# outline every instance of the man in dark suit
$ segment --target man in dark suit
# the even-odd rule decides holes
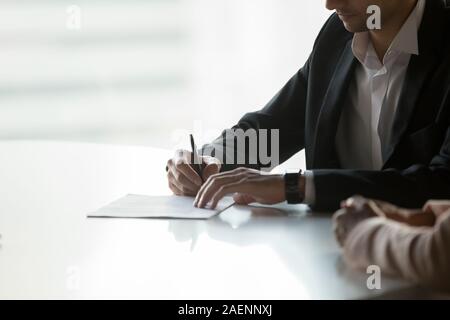
[[[169,186],[175,194],[196,196],[194,204],[202,208],[209,203],[214,207],[225,194],[234,193],[235,201],[242,204],[257,202],[271,204],[286,200],[290,203],[306,202],[318,210],[335,210],[341,201],[355,194],[391,202],[406,207],[420,207],[429,199],[450,198],[450,0],[327,0],[327,8],[336,11],[326,22],[317,38],[312,52],[306,63],[261,111],[246,114],[232,129],[254,130],[261,133],[265,129],[279,134],[279,160],[283,162],[305,147],[307,171],[280,175],[259,171],[266,165],[271,167],[277,163],[264,163],[258,155],[250,162],[249,147],[245,147],[246,162],[237,164],[226,154],[237,149],[221,148],[228,141],[224,135],[202,149],[212,157],[203,156],[203,182],[190,165],[190,152],[180,150],[167,164]],[[368,19],[376,17],[376,8],[381,12],[381,29],[371,28]],[[373,8],[374,17],[370,15],[368,8]]]

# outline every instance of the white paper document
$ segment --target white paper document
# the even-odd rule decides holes
[[[212,210],[207,208],[203,209],[194,207],[193,204],[194,198],[190,197],[174,196],[152,196],[129,194],[103,207],[92,213],[88,213],[88,217],[135,218],[161,218],[184,219],[208,219],[223,211],[234,204],[232,197],[226,197],[221,200],[215,210]]]

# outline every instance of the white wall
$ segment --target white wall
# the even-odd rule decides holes
[[[304,63],[320,28],[330,13],[324,9],[324,1],[312,0],[55,0],[0,0],[0,139],[45,139],[134,144],[174,147],[186,131],[195,131],[200,143],[233,124],[246,112],[261,108]],[[66,27],[69,5],[77,5],[81,10],[81,29],[75,31]]]

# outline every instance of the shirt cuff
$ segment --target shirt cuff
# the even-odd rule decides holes
[[[315,193],[314,176],[313,171],[307,170],[304,172],[305,180],[305,188],[304,203],[311,206],[314,205],[315,201]]]

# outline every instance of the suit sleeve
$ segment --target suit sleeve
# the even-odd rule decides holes
[[[307,91],[307,83],[309,68],[309,58],[306,63],[287,83],[268,103],[262,110],[245,114],[236,125],[229,130],[223,131],[221,135],[211,143],[202,147],[202,155],[211,155],[220,159],[223,164],[222,171],[227,171],[242,166],[259,169],[265,168],[271,168],[286,160],[300,150],[304,148],[304,132],[305,110]],[[237,154],[237,140],[232,143],[229,140],[230,133],[238,132],[239,128],[243,132],[249,132],[249,129],[254,129],[257,137],[257,152],[250,152],[248,142],[245,146],[245,163],[238,161]],[[265,163],[260,157],[260,145],[265,142],[260,139],[265,139],[269,150],[277,152],[278,163]],[[272,145],[272,141],[270,138],[272,134],[278,134],[278,148]],[[262,129],[266,129],[267,136],[263,137],[260,133]]]
[[[305,121],[306,103],[308,92],[308,83],[311,60],[314,55],[316,46],[327,27],[331,23],[333,16],[331,16],[322,28],[316,40],[311,54],[305,64],[267,104],[264,108],[258,111],[245,114],[234,127],[228,130],[224,130],[220,136],[211,143],[204,146],[201,150],[202,154],[214,156],[220,159],[223,164],[221,170],[226,171],[234,169],[241,166],[259,169],[270,169],[283,162],[305,147]],[[245,155],[245,163],[238,163],[236,154],[239,153],[236,148],[236,144],[229,147],[227,142],[226,134],[238,130],[246,131],[250,129],[255,129],[258,135],[258,139],[256,156],[252,159],[248,144],[246,144]],[[270,139],[267,139],[267,149],[277,153],[278,163],[271,162],[267,163],[260,158],[260,139],[265,139],[259,135],[261,129],[265,129],[269,138],[276,130],[278,134],[278,148],[273,147]]]
[[[450,125],[446,132],[444,141],[438,154],[432,159],[429,165],[414,165],[404,170],[388,169],[380,171],[348,170],[313,170],[316,195],[314,209],[328,211],[337,209],[342,200],[357,194],[370,198],[387,201],[403,207],[414,208],[421,207],[428,199],[450,199]]]
[[[399,276],[418,284],[450,292],[450,278],[448,274],[450,267],[450,210],[437,220],[435,227],[411,227],[404,224],[382,218],[373,218],[362,222],[356,226],[349,235],[344,245],[344,260],[353,268],[364,270],[370,265],[376,265],[380,267],[382,274]]]

